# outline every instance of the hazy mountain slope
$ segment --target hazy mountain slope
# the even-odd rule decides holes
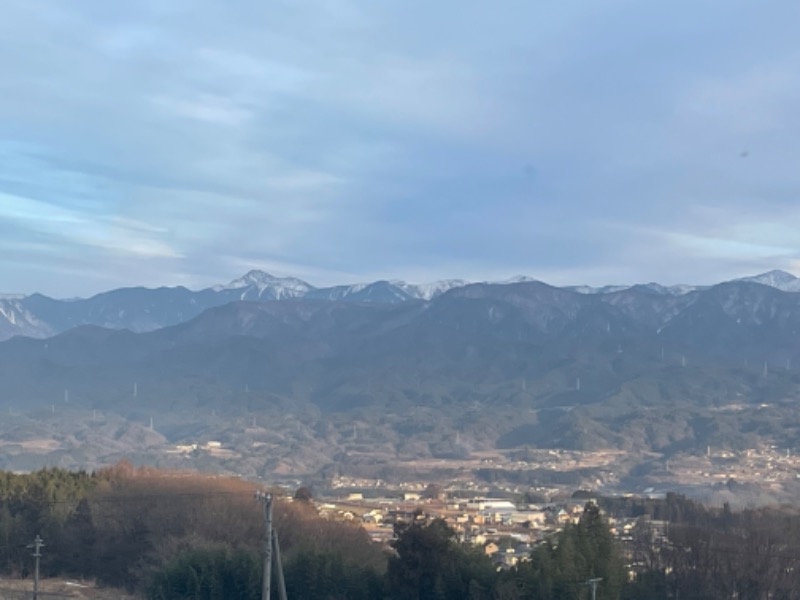
[[[24,411],[64,402],[66,392],[70,404],[139,417],[156,412],[185,420],[197,411],[212,411],[227,418],[279,405],[284,414],[345,413],[373,427],[394,427],[438,451],[456,452],[446,432],[463,431],[466,439],[509,446],[519,445],[678,451],[708,443],[745,444],[761,438],[800,445],[797,402],[800,397],[800,376],[791,366],[800,364],[800,295],[748,282],[729,283],[675,298],[637,289],[591,296],[533,281],[506,285],[476,284],[453,289],[428,302],[408,301],[398,304],[315,301],[237,302],[210,309],[190,321],[144,334],[84,326],[46,340],[17,338],[0,344],[1,405]]]

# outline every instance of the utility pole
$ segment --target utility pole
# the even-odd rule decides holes
[[[598,583],[602,581],[602,578],[591,578],[586,581],[586,585],[589,586],[591,593],[591,600],[596,600],[596,595],[597,587]]]
[[[278,590],[279,600],[287,600],[287,596],[286,591],[279,544],[277,531],[273,530],[272,533],[272,539],[275,562],[276,562],[276,578],[278,586]]]
[[[41,537],[37,535],[33,543],[26,547],[35,549],[33,556],[35,559],[34,585],[33,592],[33,600],[38,600],[38,595],[40,568],[41,548],[45,546]]]
[[[273,498],[272,494],[265,493],[258,489],[255,495],[256,499],[264,504],[265,534],[263,548],[263,568],[262,591],[262,600],[270,600],[271,573],[273,557],[276,563],[276,578],[278,586],[278,590],[279,600],[287,600],[283,571],[277,532],[272,528],[272,510]]]
[[[256,499],[263,503],[264,511],[264,517],[265,531],[263,547],[263,563],[262,586],[262,600],[270,600],[271,569],[272,555],[272,508],[273,496],[260,490],[256,491]]]

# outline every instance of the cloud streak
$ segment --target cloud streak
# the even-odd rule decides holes
[[[655,5],[623,0],[544,2],[502,1],[493,6],[452,1],[391,4],[351,0],[157,2],[149,0],[110,9],[108,3],[92,0],[68,8],[54,0],[7,2],[0,32],[0,227],[3,231],[5,291],[42,291],[57,295],[86,294],[118,285],[182,283],[197,286],[233,279],[238,269],[258,266],[328,284],[380,276],[403,278],[502,278],[522,272],[558,283],[709,282],[765,268],[797,269],[799,240],[785,224],[796,220],[800,188],[800,73],[794,67],[800,52],[793,25],[800,20],[800,6],[789,0],[774,2],[769,12],[742,0]]]

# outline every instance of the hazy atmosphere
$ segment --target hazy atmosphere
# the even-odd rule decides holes
[[[800,593],[800,0],[642,0],[258,0],[4,0],[0,10],[0,599],[113,600],[794,600]]]
[[[800,4],[787,0],[764,4],[740,1],[648,3],[620,0],[597,2],[371,2],[352,0],[109,3],[12,0],[4,2],[0,22],[0,221],[2,293],[40,291],[57,297],[82,296],[123,285],[185,285],[196,288],[227,281],[254,267],[324,285],[390,278],[419,282],[441,278],[500,279],[523,273],[555,284],[709,283],[777,268],[800,274],[800,174],[800,69],[796,34]]]

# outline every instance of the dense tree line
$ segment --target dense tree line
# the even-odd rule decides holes
[[[397,524],[385,572],[353,560],[346,553],[330,551],[299,551],[285,564],[288,597],[309,600],[516,600],[531,599],[581,600],[587,597],[586,580],[593,577],[602,578],[597,597],[602,600],[619,598],[625,580],[620,552],[596,506],[587,504],[582,520],[532,552],[531,560],[509,571],[502,571],[481,549],[461,543],[452,529],[442,520],[426,521],[422,519]],[[225,554],[217,548],[204,551],[190,550],[171,562],[166,570],[156,576],[148,597],[152,600],[165,600],[169,598],[196,598],[200,600],[231,597],[258,600],[258,586],[246,587],[246,579],[231,554]],[[230,589],[235,579],[241,587],[241,596],[220,596],[222,589]]]
[[[425,523],[399,524],[396,528],[396,538],[392,545],[396,553],[389,558],[386,580],[388,599],[396,600],[579,600],[587,597],[587,579],[600,578],[597,597],[602,600],[619,598],[626,581],[621,549],[616,543],[598,507],[588,503],[578,525],[571,525],[533,550],[529,559],[508,570],[503,570],[480,549],[463,545],[456,540],[455,533],[441,520]]]
[[[660,600],[665,599],[702,600],[791,600],[800,598],[800,510],[791,507],[751,509],[735,512],[726,505],[721,508],[710,508],[675,493],[662,500],[624,499],[640,518],[633,532],[633,541],[622,547],[615,541],[599,506],[589,501],[580,520],[534,548],[528,560],[507,571],[497,571],[489,559],[456,543],[445,523],[399,525],[387,574],[388,598],[395,600],[417,600],[463,598],[470,600],[580,600],[589,598],[588,580],[600,579],[596,592],[599,600]],[[621,516],[632,516],[620,508]]]
[[[734,598],[743,600],[788,599],[800,598],[800,514],[795,507],[749,509],[734,513],[727,504],[720,509],[712,509],[681,497],[672,497],[666,504],[668,521],[660,522],[644,518],[635,531],[633,559],[644,567],[636,582],[639,587],[664,589],[664,597],[689,600],[705,598],[712,600]]]
[[[71,540],[75,522],[79,517],[76,510],[89,493],[103,484],[105,480],[102,476],[80,472],[70,472],[59,469],[46,469],[27,475],[21,475],[0,471],[0,570],[4,573],[25,576],[29,569],[29,551],[26,547],[38,534],[47,539],[48,547],[60,552],[57,557],[49,556],[43,564],[45,572],[56,571],[70,567],[68,553],[62,551],[68,548],[67,538]]]
[[[241,550],[233,551],[226,547],[198,548],[186,551],[164,566],[162,570],[154,575],[148,587],[147,597],[152,600],[171,600],[177,598],[190,598],[194,600],[224,600],[228,599],[249,600],[259,600],[261,596],[261,568],[257,558],[253,553]]]
[[[444,521],[419,519],[395,525],[395,538],[388,552],[373,544],[358,525],[320,520],[310,500],[311,490],[299,490],[294,502],[276,502],[274,520],[281,539],[288,596],[312,600],[581,600],[589,598],[588,580],[598,579],[598,600],[696,599],[787,600],[800,597],[796,587],[800,570],[800,512],[792,508],[733,511],[727,506],[715,510],[672,493],[662,500],[620,498],[587,502],[581,520],[534,547],[527,559],[508,569],[502,569],[480,549],[461,543]],[[253,500],[254,485],[239,480],[136,469],[123,463],[91,474],[48,469],[26,475],[0,473],[0,575],[25,576],[30,567],[30,552],[26,547],[38,533],[47,544],[42,563],[42,574],[92,577],[107,584],[140,591],[152,600],[260,598],[262,516],[261,505]],[[613,537],[603,513],[619,517],[639,517],[632,541],[622,548]]]
[[[531,562],[523,565],[518,571],[526,597],[532,600],[566,599],[577,599],[585,597],[588,580],[600,579],[597,590],[597,599],[602,600],[611,600],[619,597],[625,581],[625,573],[621,552],[596,504],[588,502],[578,525],[569,524],[555,540],[549,540],[535,549],[531,557]]]
[[[26,475],[0,474],[0,572],[24,577],[31,561],[26,545],[39,533],[48,544],[41,564],[44,576],[67,575],[95,578],[104,583],[142,592],[152,600],[180,599],[259,598],[261,570],[260,547],[263,528],[261,506],[253,500],[254,486],[239,480],[136,469],[125,463],[90,474],[49,469]],[[562,565],[568,556],[580,556],[578,571],[563,569],[548,579],[563,587],[574,578],[608,571],[608,556],[617,557],[618,551],[600,531],[606,530],[599,513],[588,509],[584,520],[535,553],[531,562],[510,573],[501,573],[482,549],[462,544],[444,521],[397,523],[390,554],[375,546],[359,526],[320,520],[304,489],[295,502],[277,502],[273,519],[283,548],[287,589],[291,597],[312,600],[444,600],[546,597],[538,581],[550,563]]]
[[[608,513],[620,517],[640,517],[629,548],[630,561],[636,574],[627,591],[630,598],[728,599],[752,600],[800,598],[800,511],[795,507],[767,507],[734,511],[726,504],[719,508],[711,507],[674,493],[668,493],[664,499],[638,498],[602,498],[598,500]]]

